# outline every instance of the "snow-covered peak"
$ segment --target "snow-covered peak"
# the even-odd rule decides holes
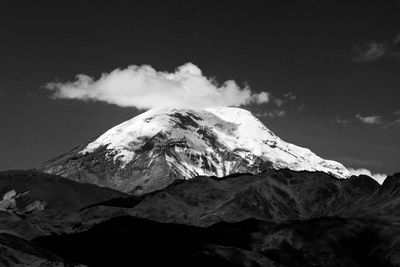
[[[322,159],[309,150],[283,141],[273,133],[254,116],[248,111],[240,108],[218,107],[219,108],[195,109],[184,109],[168,108],[152,109],[110,129],[94,141],[90,143],[79,153],[84,155],[105,147],[108,151],[106,155],[121,163],[121,169],[138,160],[144,152],[149,158],[149,167],[153,158],[163,155],[169,166],[177,171],[185,178],[191,178],[198,175],[209,175],[222,176],[237,172],[251,172],[260,171],[262,161],[277,169],[284,168],[295,170],[318,171],[329,173],[340,178],[350,177],[349,171],[340,163]]]

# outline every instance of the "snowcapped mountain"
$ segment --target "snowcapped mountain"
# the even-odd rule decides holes
[[[255,117],[248,111],[238,108],[221,107],[198,110],[169,108],[152,109],[110,129],[95,140],[84,146],[78,147],[66,154],[45,163],[43,168],[45,172],[61,175],[77,181],[93,183],[113,188],[138,195],[160,189],[165,187],[176,179],[187,179],[200,175],[215,176],[220,177],[235,173],[257,173],[268,168],[313,171],[320,171],[331,174],[339,178],[346,178],[350,176],[349,171],[341,164],[337,162],[323,159],[307,149],[285,142],[268,129]]]

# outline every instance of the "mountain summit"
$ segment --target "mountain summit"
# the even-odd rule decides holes
[[[341,164],[337,162],[323,159],[307,149],[285,142],[272,132],[248,111],[238,108],[219,107],[199,110],[170,108],[152,109],[110,129],[95,140],[84,146],[77,147],[68,153],[45,163],[43,169],[46,172],[63,176],[81,182],[86,182],[109,187],[139,195],[156,190],[162,189],[177,179],[187,179],[201,175],[221,177],[236,173],[258,173],[269,168],[279,169],[286,168],[293,170],[320,171],[331,174],[339,178],[346,178],[350,176],[349,171]]]

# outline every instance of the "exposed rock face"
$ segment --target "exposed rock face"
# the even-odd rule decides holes
[[[14,190],[12,190],[4,194],[3,198],[0,202],[0,210],[2,210],[12,212],[18,214],[22,214],[29,213],[35,211],[39,211],[44,210],[46,206],[46,202],[44,201],[38,200],[34,200],[24,196],[25,195],[30,192],[18,193]]]
[[[202,110],[194,110],[166,108],[148,111],[111,129],[92,142],[76,148],[68,153],[45,163],[42,169],[46,172],[63,176],[76,181],[92,183],[139,195],[164,188],[177,179],[187,179],[201,175],[221,177],[236,173],[258,173],[269,168],[314,171],[320,171],[331,174],[339,178],[346,178],[350,176],[348,170],[340,163],[320,158],[308,149],[299,147],[283,141],[268,129],[248,111],[237,108],[217,108]]]

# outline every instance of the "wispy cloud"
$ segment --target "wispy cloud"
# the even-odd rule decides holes
[[[304,110],[306,106],[304,102],[297,107],[297,111],[300,112],[304,111]]]
[[[296,99],[298,97],[291,92],[287,92],[289,93],[285,93],[281,98],[276,98],[278,97],[271,96],[271,98],[275,104],[276,106],[280,107],[284,104],[290,101],[292,101]]]
[[[362,116],[361,114],[357,114],[355,117],[362,122],[366,124],[378,124],[382,123],[381,118],[382,117],[378,115],[366,116]]]
[[[355,61],[363,62],[374,61],[383,58],[388,53],[388,49],[387,44],[383,43],[379,43],[375,41],[370,41],[365,43],[362,45],[356,46],[355,45],[354,50],[357,55],[352,59]]]
[[[394,128],[400,127],[400,120],[399,118],[400,114],[400,110],[397,110],[392,113],[395,115],[395,118],[390,122],[385,125],[385,129],[390,129],[388,128],[396,127]],[[399,43],[400,41],[400,34],[399,36]]]
[[[284,100],[278,98],[274,98],[273,100],[275,104],[279,107],[280,107],[284,104]]]
[[[400,34],[398,34],[393,40],[393,44],[395,45],[400,44]]]
[[[353,122],[350,120],[341,118],[338,114],[338,116],[336,116],[335,121],[336,122],[340,124],[347,124]]]
[[[384,128],[385,129],[396,128],[400,127],[400,119],[395,119],[385,125]]]
[[[273,118],[278,117],[282,117],[286,115],[286,112],[283,110],[273,110],[274,111],[257,112],[253,114],[257,116],[258,117],[268,117]]]
[[[287,92],[289,93],[284,94],[285,99],[294,100],[298,97],[291,92]]]
[[[372,178],[378,182],[380,184],[382,184],[387,177],[387,175],[383,173],[372,173],[370,170],[362,168],[358,169],[356,169],[348,168],[349,172],[353,175],[357,176],[362,175],[366,175]]]
[[[398,128],[400,125],[400,118],[396,117],[396,116],[400,116],[400,110],[397,110],[393,112],[394,116],[388,116],[382,117],[384,116],[378,115],[364,116],[359,113],[355,115],[355,118],[363,123],[373,125],[379,125],[383,126],[383,130],[384,129]],[[349,119],[344,119],[338,115],[337,115],[334,121],[340,124],[345,124],[350,123],[353,121]]]
[[[364,43],[364,44],[353,46],[353,50],[356,54],[353,60],[359,62],[367,62],[374,61],[385,58],[394,58],[400,60],[400,34],[394,37],[392,41],[383,41],[383,42],[372,40]]]
[[[397,126],[400,126],[400,119],[395,119],[397,120],[394,120],[390,123]]]
[[[216,106],[241,106],[251,104],[260,104],[270,102],[270,93],[263,91],[258,93],[254,92],[247,86],[241,87],[237,85],[235,81],[229,80],[221,84],[217,83],[215,79],[209,78],[203,75],[201,70],[195,65],[190,62],[178,67],[174,72],[157,71],[149,65],[137,66],[133,65],[123,69],[118,69],[114,70],[109,73],[103,73],[100,78],[96,80],[84,74],[78,74],[75,81],[65,82],[50,82],[44,86],[51,92],[53,98],[58,99],[75,99],[85,101],[99,101],[117,105],[123,107],[134,107],[140,109],[147,109],[166,106],[201,108]]]

